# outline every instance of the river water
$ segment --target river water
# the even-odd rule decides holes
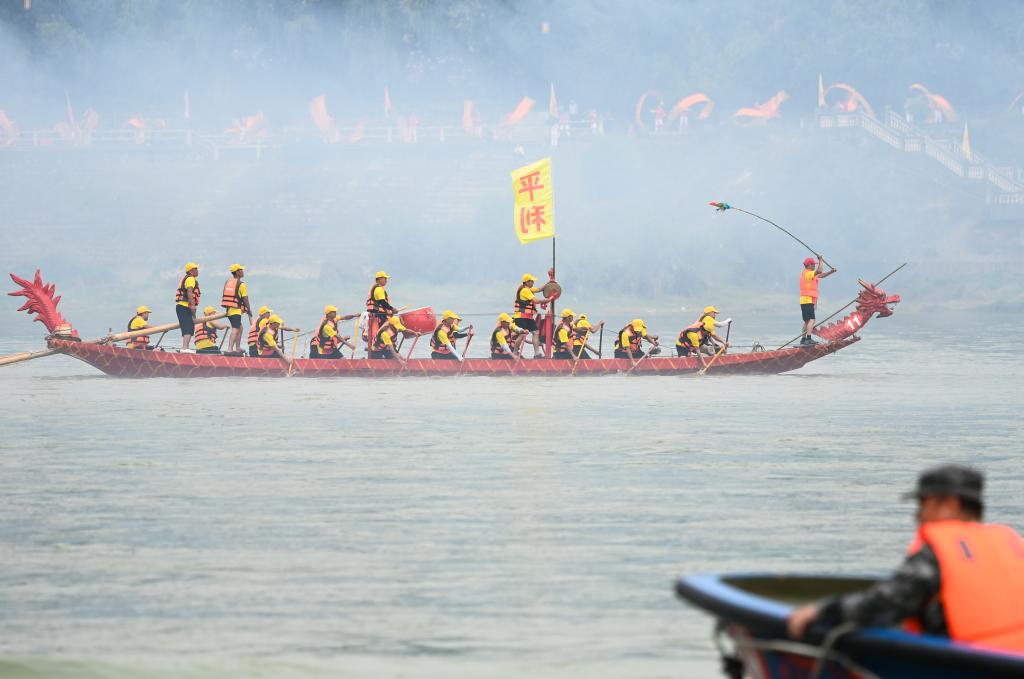
[[[63,356],[2,369],[0,489],[0,677],[213,677],[218,676],[371,677],[718,677],[709,618],[673,599],[672,578],[699,571],[884,572],[896,564],[912,530],[912,507],[897,500],[924,466],[951,460],[976,464],[988,472],[990,517],[1024,529],[1020,318],[935,318],[898,312],[893,318],[871,321],[861,343],[788,375],[747,377],[456,378],[116,380]],[[759,318],[734,339],[783,340],[794,319]],[[0,339],[2,354],[41,345],[21,318],[16,332]]]

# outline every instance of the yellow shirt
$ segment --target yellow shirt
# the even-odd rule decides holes
[[[380,340],[384,345],[389,347],[393,347],[394,345],[392,337],[392,333],[388,332],[382,332],[379,336]]]
[[[716,321],[712,316],[709,315],[704,318],[703,322],[703,326],[704,330],[708,333],[714,333],[715,329],[715,325]]]
[[[535,299],[535,292],[539,291],[539,288],[535,288],[523,287],[519,292],[519,300],[525,302]],[[513,315],[515,319],[522,317],[522,312],[516,311]]]
[[[802,272],[805,279],[809,280],[817,275],[817,271],[809,269]],[[813,303],[814,301],[811,297],[805,296],[800,296],[800,304]]]
[[[140,316],[135,316],[131,321],[129,327],[131,331],[141,330],[148,327],[147,321]]]
[[[269,330],[263,331],[264,345],[273,348],[278,346],[273,331]]]
[[[336,337],[338,334],[334,327],[332,323],[326,323],[323,327],[322,334],[327,337],[330,338]]]
[[[443,345],[450,344],[450,340],[449,336],[448,331],[444,326],[438,330],[437,335],[438,342]]]
[[[560,325],[557,332],[557,339],[559,343],[568,343],[570,339],[570,335],[569,330],[566,326]]]
[[[183,288],[184,287],[187,293],[192,289],[194,289],[197,285],[196,279],[192,276],[188,276],[185,280]],[[178,301],[177,305],[186,307],[190,307],[188,301]]]
[[[382,286],[374,286],[373,295],[373,300],[378,301],[382,301],[387,300],[387,296],[386,289]]]
[[[237,291],[237,295],[240,297],[248,297],[247,286],[245,282],[241,282],[238,286]],[[242,315],[243,311],[241,308],[231,308],[227,310],[227,316],[238,316]]]
[[[508,342],[506,334],[504,331],[497,332],[495,337],[498,344],[501,346],[508,347]]]
[[[584,343],[584,337],[588,331],[592,329],[592,327],[588,320],[581,320],[576,323],[576,329],[580,332],[580,336],[574,339],[574,346],[582,346]]]
[[[213,341],[208,339],[204,339],[197,342],[195,344],[196,349],[205,349],[214,347],[217,345]]]

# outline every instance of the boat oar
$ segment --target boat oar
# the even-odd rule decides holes
[[[653,346],[636,361],[626,373],[626,376],[630,374],[647,358],[652,354],[657,347],[657,345]]]
[[[293,340],[293,344],[291,356],[291,360],[289,364],[289,368],[288,373],[290,377],[293,374],[297,368],[296,369],[295,359],[297,350],[298,342],[300,335],[299,333],[300,329],[295,327],[295,332]]]
[[[421,335],[418,333],[414,336],[414,340],[398,374],[399,375],[403,374],[409,365],[409,361]]]
[[[22,352],[2,357],[0,357],[0,366],[3,366],[48,356],[59,352],[55,349],[47,349],[35,352]]]
[[[710,362],[701,369],[698,374],[704,376],[709,368],[714,364],[717,359],[725,350],[728,342],[728,338],[731,328],[732,319],[730,318],[723,321],[722,323],[727,325],[727,335],[725,343],[720,348],[712,358]],[[698,346],[698,353],[700,350]]]
[[[589,328],[585,331],[585,335],[579,351],[575,357],[571,374],[571,377],[575,375],[578,364],[582,355],[585,350],[588,338],[589,338],[590,330]]]
[[[710,202],[709,205],[715,207],[717,212],[723,212],[730,209],[747,214],[771,225],[780,230],[802,245],[813,254],[817,257],[821,258],[823,263],[832,268],[835,268],[828,262],[816,251],[792,233],[774,222],[752,212],[731,205],[723,202]]]
[[[354,334],[352,338],[352,353],[351,358],[354,360],[360,336],[360,324],[362,319],[362,315],[358,315],[356,321],[355,330]],[[369,340],[372,341],[372,338]]]

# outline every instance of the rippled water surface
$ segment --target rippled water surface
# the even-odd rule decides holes
[[[5,406],[0,414],[0,676],[58,676],[717,677],[709,618],[672,598],[673,577],[697,571],[883,572],[896,563],[912,531],[911,508],[896,499],[924,465],[948,461],[974,462],[989,473],[991,518],[1024,528],[1020,320],[962,319],[980,329],[968,344],[955,343],[949,322],[898,314],[869,324],[863,342],[789,375],[748,377],[649,377],[117,380],[64,356],[0,369]],[[782,340],[793,319],[760,319],[745,339]],[[2,354],[41,345],[28,333],[0,340]]]

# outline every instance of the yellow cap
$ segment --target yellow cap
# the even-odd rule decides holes
[[[586,314],[580,314],[578,318],[578,320],[583,321],[588,320],[588,318]]]
[[[442,315],[442,320],[450,319],[461,320],[461,317],[454,312],[450,310],[445,310]]]
[[[137,307],[136,313],[138,314],[147,313],[151,313],[151,309],[144,305]]]
[[[270,324],[283,324],[283,319],[275,314],[269,317],[268,322]]]
[[[185,264],[184,269],[186,273],[191,270],[194,269],[198,269],[199,265],[193,262],[189,262]]]
[[[338,308],[334,305],[326,305],[324,309],[324,313],[327,314],[331,312],[338,312]]]
[[[399,331],[405,331],[406,327],[402,323],[398,316],[392,316],[389,322]]]
[[[527,273],[522,276],[522,282],[532,281],[536,281],[536,277],[531,274]]]
[[[645,328],[645,322],[641,319],[635,319],[631,322],[631,326],[636,330],[640,330]]]
[[[498,319],[500,323],[506,322],[511,324],[513,321],[512,317],[507,313],[501,313]]]
[[[206,306],[204,309],[204,314],[209,315],[217,313],[215,307],[211,306]]]
[[[706,308],[705,306],[703,313],[706,314],[712,313],[716,313],[719,311],[713,306],[707,306]]]
[[[386,272],[382,271],[378,271],[375,275],[375,279],[384,278],[390,278],[390,277]]]
[[[257,313],[258,315],[262,315],[266,313],[272,313],[271,309],[265,305],[263,305],[258,309]]]
[[[230,266],[229,271],[232,273],[236,272],[240,270],[244,270],[245,267],[243,265],[236,263],[235,263]]]
[[[561,317],[563,318],[572,317],[575,315],[573,311],[571,309],[567,308],[561,312]]]

